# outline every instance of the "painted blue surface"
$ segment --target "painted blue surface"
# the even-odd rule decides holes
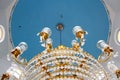
[[[101,52],[97,49],[96,44],[98,40],[102,39],[106,41],[108,37],[109,25],[108,17],[105,9],[101,1],[99,0],[19,0],[19,1],[14,11],[12,16],[11,27],[12,41],[13,39],[14,46],[17,46],[21,41],[25,41],[28,45],[28,50],[22,55],[23,57],[28,59],[29,60],[34,56],[43,50],[45,49],[41,47],[39,41],[39,37],[35,35],[40,31],[41,31],[43,27],[50,27],[52,31],[52,35],[51,38],[52,38],[54,42],[53,43],[54,47],[57,47],[59,45],[60,39],[59,35],[59,31],[56,30],[56,24],[59,23],[63,23],[64,25],[64,29],[62,32],[62,43],[63,45],[71,47],[71,42],[74,38],[74,36],[72,32],[72,28],[75,26],[79,25],[80,26],[90,34],[86,35],[86,43],[83,48],[92,55],[97,58],[97,57],[100,53]]]

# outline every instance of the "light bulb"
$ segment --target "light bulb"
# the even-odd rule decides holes
[[[23,42],[20,42],[22,43],[18,43],[20,44],[12,50],[10,55],[8,52],[7,56],[7,60],[10,61],[12,59],[10,58],[14,56],[14,58],[18,58],[23,52],[27,50],[28,46],[27,43]],[[12,54],[12,55],[11,56],[11,54]]]
[[[25,51],[27,51],[25,50],[29,47],[28,46],[25,42],[21,42],[20,44],[11,51],[12,57],[13,55],[16,59],[17,58]]]
[[[44,32],[48,34],[49,36],[50,37],[52,33],[51,29],[47,27],[43,28],[41,32]]]
[[[75,40],[72,40],[71,44],[72,44],[73,47],[75,45],[79,43]]]
[[[107,45],[104,40],[99,40],[97,43],[97,48],[98,48],[103,51],[104,48],[108,47],[108,43]]]
[[[77,32],[82,31],[84,30],[80,27],[82,26],[75,26],[73,29],[73,33],[75,36]]]
[[[23,42],[21,42],[16,48],[20,50],[21,54],[22,53],[27,50],[28,46],[27,43]]]
[[[84,38],[84,35],[89,33],[87,33],[87,32],[83,30],[80,26],[75,26],[73,29],[73,33],[76,37],[76,40],[78,40],[78,37],[81,41],[81,43]]]
[[[44,28],[43,28],[41,32],[37,33],[37,36],[40,36],[40,42],[42,43],[43,41],[43,43],[51,36],[52,32],[50,28],[46,27]]]
[[[78,51],[80,47],[80,45],[76,40],[72,40],[72,42],[71,43],[74,50]]]

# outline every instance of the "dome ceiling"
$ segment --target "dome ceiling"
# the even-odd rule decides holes
[[[93,1],[87,0],[44,0],[19,0],[13,12],[11,23],[11,33],[12,39],[14,46],[18,45],[19,43],[23,41],[27,43],[28,45],[28,49],[23,55],[23,57],[27,58],[29,60],[34,56],[43,50],[45,49],[41,47],[39,40],[39,38],[36,34],[41,31],[43,27],[47,27],[51,28],[52,32],[52,36],[51,37],[53,40],[53,46],[56,47],[60,44],[60,36],[59,32],[56,28],[56,26],[58,23],[62,23],[64,26],[64,28],[62,32],[62,44],[69,47],[71,46],[71,42],[74,38],[74,36],[72,32],[72,28],[75,26],[80,26],[89,33],[85,36],[86,38],[86,44],[83,46],[86,51],[97,58],[97,57],[100,53],[96,46],[97,41],[101,39],[107,41],[109,32],[109,20],[107,13],[103,4],[100,0],[91,0]]]

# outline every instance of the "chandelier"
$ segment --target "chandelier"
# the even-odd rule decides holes
[[[82,48],[81,45],[82,47],[85,43],[84,35],[88,34],[86,30],[85,32],[80,26],[75,26],[73,29],[73,33],[75,36],[75,40],[72,40],[71,45],[72,43],[72,47],[67,47],[63,45],[58,45],[58,47],[54,48],[53,47],[52,40],[50,37],[52,33],[51,29],[47,27],[44,28],[37,34],[40,38],[41,46],[45,47],[45,50],[40,53],[32,58],[29,62],[22,58],[21,55],[28,47],[26,43],[25,42],[21,42],[18,46],[13,49],[10,54],[7,55],[7,59],[10,61],[12,61],[11,65],[7,71],[1,76],[1,80],[120,80],[120,70],[116,64],[112,61],[108,61],[115,56],[113,49],[107,44],[102,40],[98,41],[97,46],[102,52],[102,53],[98,58],[98,60],[96,59]],[[61,24],[60,23],[57,27],[58,30],[61,31],[63,30],[63,25]],[[101,64],[105,63],[107,64],[107,68],[108,70]],[[112,76],[108,73],[111,72],[112,74]]]

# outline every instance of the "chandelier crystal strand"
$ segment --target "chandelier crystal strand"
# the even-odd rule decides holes
[[[42,56],[41,56],[37,58],[41,59],[41,63],[43,60],[44,65],[40,66],[37,67],[41,67],[36,69],[40,69],[41,70],[37,70],[41,72],[35,73],[39,75],[38,73],[43,72],[43,71],[41,71],[43,67],[45,66],[49,68],[47,71],[50,71],[48,70],[55,72],[55,70],[58,70],[62,68],[62,69],[66,67],[67,68],[62,71],[67,70],[68,70],[68,74],[69,72],[69,70],[74,70],[72,71],[70,72],[74,72],[75,68],[76,69],[79,71],[76,73],[83,74],[84,78],[86,75],[88,77],[92,80],[93,79],[94,80],[94,78],[93,76],[92,76],[93,78],[90,78],[93,74],[91,72],[94,71],[95,68],[98,69],[99,67],[99,66],[91,62],[90,62],[88,63],[87,60],[85,61],[89,64],[89,67],[88,65],[84,63],[85,62],[84,60],[83,62],[82,59],[84,57],[81,57],[81,59],[77,58],[77,56],[76,56],[72,58],[72,56],[70,56],[66,55],[68,56],[64,55],[67,53],[68,54],[70,53],[68,52],[69,53],[65,52],[70,49],[66,48],[67,49],[61,49],[59,50],[58,48],[57,53],[55,57],[51,56],[51,59],[46,58],[42,58]],[[29,71],[33,71],[32,74],[33,72],[33,74],[29,75],[30,76],[34,74],[34,73],[34,71],[34,70],[31,70]],[[76,66],[75,63],[72,64],[71,62],[76,62],[77,64]],[[100,70],[95,70],[99,72],[99,71],[102,72],[101,70],[102,70],[101,68]],[[76,50],[75,52],[74,50],[72,55],[76,53]],[[104,71],[103,69],[103,72],[101,75],[103,74],[105,77]],[[87,68],[87,67],[91,70],[89,71],[90,70],[86,70]],[[85,64],[81,65],[80,65],[82,62]],[[44,71],[44,75],[47,73]],[[51,73],[51,76],[53,74],[54,76],[54,73]],[[61,54],[61,50],[62,52],[64,54]],[[31,72],[26,73],[28,74],[31,73]],[[61,72],[57,72],[60,74],[61,74]],[[57,62],[56,59],[56,58],[58,58]],[[54,54],[52,51],[50,52]],[[50,53],[46,53],[46,55],[48,54]],[[91,67],[95,67],[94,69]],[[79,72],[80,69],[81,72]],[[40,74],[42,75],[43,73]],[[31,77],[30,79],[32,80]],[[67,50],[65,51],[63,50]],[[83,53],[82,55],[84,55]],[[96,68],[97,66],[98,68]],[[36,76],[32,76],[34,77]],[[62,59],[64,60],[61,60]],[[63,62],[65,63],[62,63]],[[53,64],[50,64],[51,63]],[[92,66],[93,65],[95,66]],[[57,68],[54,68],[55,67]],[[34,69],[36,68],[33,68]],[[90,74],[91,73],[91,75]]]

